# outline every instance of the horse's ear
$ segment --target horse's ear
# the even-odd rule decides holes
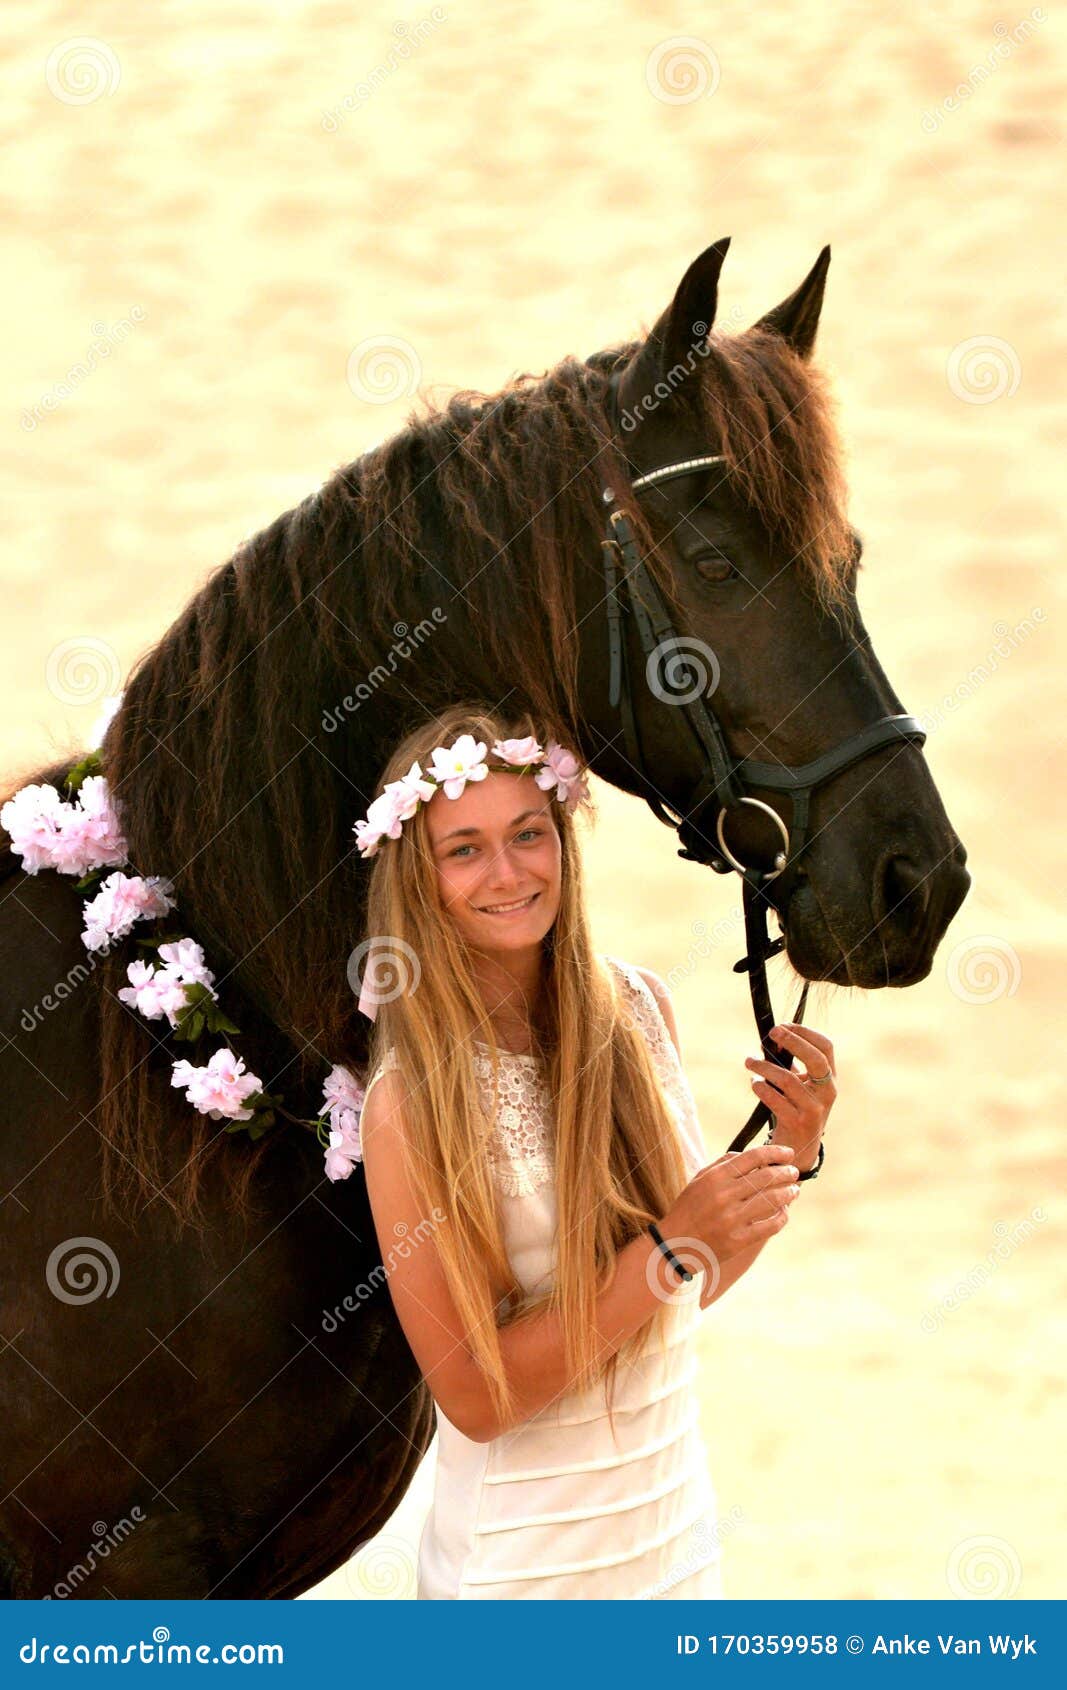
[[[669,371],[680,367],[689,373],[702,353],[716,314],[718,280],[731,237],[724,237],[712,244],[690,265],[678,287],[671,305],[652,329],[649,339],[656,351],[658,365],[654,378],[667,380]]]
[[[809,359],[814,345],[824,296],[825,282],[830,260],[830,248],[828,244],[822,250],[807,277],[790,296],[760,319],[754,326],[772,331],[782,337],[802,358]]]

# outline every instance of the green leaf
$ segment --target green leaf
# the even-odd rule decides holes
[[[71,769],[66,776],[63,784],[73,793],[77,793],[82,783],[87,776],[101,773],[103,765],[97,751],[93,750]]]
[[[179,1019],[173,1031],[174,1040],[193,1042],[199,1038],[204,1029],[205,1018],[201,1010],[193,1009],[180,1012]]]
[[[208,1011],[209,1025],[212,1031],[234,1034],[240,1034],[241,1029],[215,1006]]]

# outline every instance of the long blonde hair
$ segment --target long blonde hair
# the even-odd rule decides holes
[[[495,1411],[505,1422],[515,1413],[499,1344],[498,1325],[518,1323],[550,1308],[558,1315],[574,1389],[606,1379],[611,1413],[617,1362],[643,1353],[654,1332],[665,1333],[660,1309],[606,1363],[598,1360],[594,1308],[620,1249],[666,1212],[688,1180],[677,1131],[645,1041],[609,967],[592,948],[575,817],[553,800],[552,812],[561,842],[561,895],[557,918],[545,939],[545,988],[531,1032],[553,1100],[558,1229],[556,1273],[550,1291],[525,1300],[507,1261],[487,1146],[491,1126],[472,1059],[475,1037],[490,1049],[493,1097],[498,1101],[499,1051],[463,936],[443,907],[423,804],[403,825],[399,840],[384,839],[372,860],[367,909],[368,954],[378,1005],[370,1040],[368,1076],[391,1049],[404,1086],[405,1151],[409,1177],[425,1214],[444,1213],[434,1238],[453,1299],[468,1335],[468,1350],[486,1379]],[[459,704],[417,726],[395,749],[376,789],[406,773],[415,759],[425,768],[433,749],[466,732],[486,743],[534,734],[543,746],[556,729],[529,714],[505,715],[476,704]],[[493,1292],[501,1283],[509,1288],[502,1301]]]

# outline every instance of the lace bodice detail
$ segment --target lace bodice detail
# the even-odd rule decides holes
[[[542,1062],[538,1056],[499,1051],[497,1119],[489,1135],[488,1152],[495,1185],[506,1196],[519,1197],[532,1195],[554,1178],[554,1109]],[[650,1055],[688,1147],[700,1146],[695,1166],[703,1164],[702,1139],[693,1097],[675,1048],[652,991],[634,967],[610,955],[604,959],[614,968],[626,1004],[648,1044]],[[476,1039],[473,1063],[488,1118],[493,1118],[492,1063],[488,1047]],[[381,1062],[370,1083],[396,1062],[391,1049]]]
[[[540,1058],[501,1051],[499,1070],[499,1115],[489,1138],[488,1151],[495,1184],[508,1196],[530,1195],[551,1179],[554,1173],[553,1135],[554,1113]],[[474,1069],[480,1083],[487,1112],[492,1108],[492,1061],[487,1048],[475,1040]]]

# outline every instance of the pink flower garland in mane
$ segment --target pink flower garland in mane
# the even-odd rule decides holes
[[[64,777],[69,802],[50,784],[30,784],[18,790],[0,809],[0,820],[28,875],[47,869],[78,877],[76,889],[86,894],[82,940],[89,953],[108,953],[113,943],[129,936],[137,922],[158,920],[176,908],[173,884],[162,876],[129,874],[129,849],[97,750],[91,752]],[[324,1083],[322,1113],[312,1121],[290,1115],[227,1044],[222,1046],[200,1067],[183,1058],[172,1063],[171,1082],[195,1109],[215,1120],[228,1120],[227,1134],[244,1130],[256,1141],[274,1124],[277,1114],[315,1131],[325,1153],[325,1173],[333,1181],[348,1177],[362,1156],[359,1124],[365,1090],[344,1065],[333,1065]],[[150,1020],[166,1019],[175,1039],[197,1042],[204,1033],[239,1033],[239,1029],[222,1013],[201,946],[189,936],[136,939],[156,956],[131,962],[118,1000]],[[451,799],[489,774],[486,744],[463,733],[448,747],[435,747],[425,776],[417,760],[400,780],[388,783],[353,829],[362,858],[375,856],[384,838],[396,840],[418,806],[441,789]],[[551,740],[544,751],[534,737],[493,742],[492,755],[519,774],[537,768],[535,779],[542,790],[553,791],[569,813],[590,798],[586,776],[573,753]],[[93,736],[100,740],[122,696],[112,700]],[[376,1005],[365,987],[358,1006],[373,1019]]]

